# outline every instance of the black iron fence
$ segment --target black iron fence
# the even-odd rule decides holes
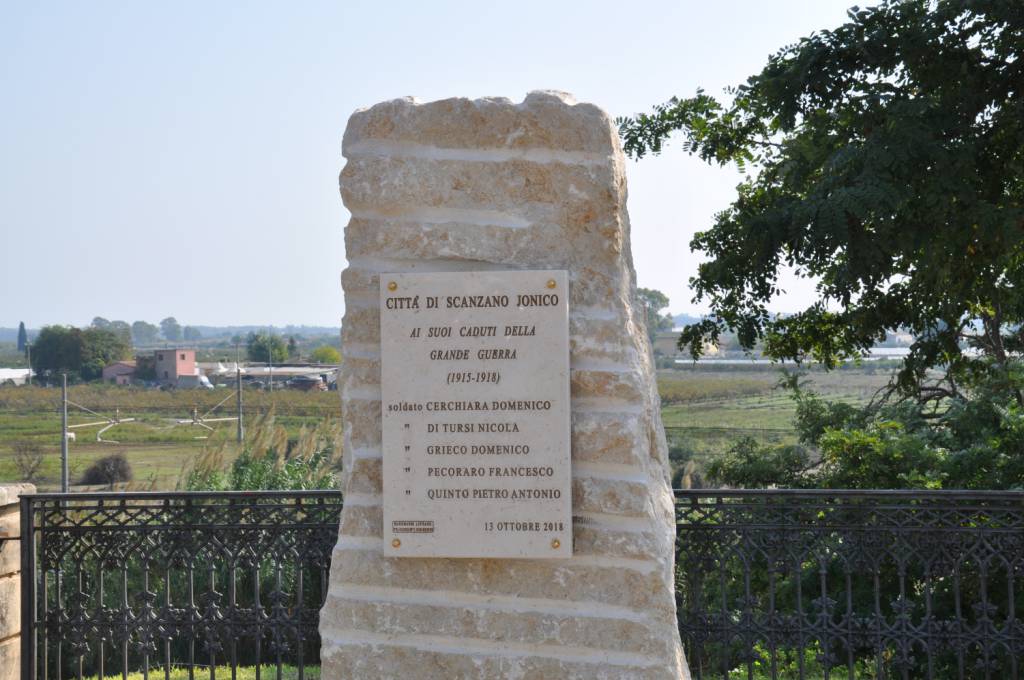
[[[331,552],[336,541],[342,500],[334,491],[42,494],[22,497],[23,626],[22,677],[26,680],[141,675],[143,679],[181,677],[232,677],[276,678],[318,676],[319,654],[318,619],[326,588]]]
[[[887,491],[688,491],[676,492],[677,536],[678,620],[694,678],[837,678],[1018,679],[1024,662],[1024,598],[1024,493]]]
[[[1019,678],[1024,660],[1024,624],[1016,610],[1024,595],[1024,493],[797,491],[677,491],[677,580],[679,625],[692,673],[696,679],[930,679]],[[319,659],[318,619],[341,509],[340,493],[329,491],[284,492],[44,494],[22,497],[23,679],[108,677],[159,678],[316,678]]]

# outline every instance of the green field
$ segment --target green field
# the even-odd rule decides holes
[[[715,366],[706,364],[683,364],[680,368],[658,371],[658,381],[663,403],[662,414],[674,468],[692,459],[700,472],[709,460],[727,451],[738,438],[748,436],[764,443],[789,443],[797,441],[794,427],[795,405],[788,393],[779,386],[784,374],[780,367],[760,364]],[[849,366],[830,372],[819,369],[803,370],[801,384],[826,398],[856,404],[867,404],[890,379],[892,364],[866,363],[861,366]]]
[[[92,384],[69,387],[69,400],[93,412],[75,406],[69,407],[69,426],[102,422],[98,425],[70,428],[76,439],[69,443],[69,468],[73,489],[86,468],[97,459],[113,453],[124,453],[132,467],[135,479],[128,487],[138,489],[174,489],[182,473],[206,448],[235,440],[235,421],[208,423],[214,431],[177,421],[191,419],[193,412],[213,418],[235,416],[234,392],[229,390],[182,390],[166,391]],[[36,444],[43,449],[43,465],[35,482],[41,490],[56,490],[60,482],[60,389],[56,388],[0,386],[0,481],[18,481],[21,477],[14,456],[15,445],[21,441]],[[277,423],[295,437],[302,428],[341,414],[338,392],[304,392],[289,390],[267,392],[247,390],[244,394],[244,417],[251,424],[258,416],[272,410]],[[96,442],[97,432],[116,414],[135,421],[119,424],[103,433],[104,442]],[[226,397],[226,403],[210,411]]]
[[[68,411],[71,425],[102,421],[119,412],[122,418],[135,418],[135,422],[119,424],[102,435],[119,443],[97,443],[95,434],[103,425],[75,428],[76,440],[70,443],[70,467],[73,486],[92,461],[114,452],[125,453],[134,471],[133,488],[174,489],[183,470],[206,448],[234,440],[235,422],[210,423],[214,431],[175,422],[189,419],[194,411],[203,416],[224,398],[228,401],[210,413],[210,417],[234,416],[234,393],[223,389],[165,391],[92,384],[71,386],[69,400],[103,416],[99,417],[74,406]],[[759,364],[718,366],[682,364],[679,368],[658,371],[658,380],[663,402],[663,418],[675,466],[694,459],[699,471],[711,457],[723,454],[740,436],[751,436],[763,442],[794,442],[793,418],[796,406],[778,385],[783,374],[779,367]],[[12,453],[16,442],[33,442],[44,448],[44,462],[36,483],[42,489],[55,489],[59,485],[60,389],[0,386],[0,481],[15,481],[21,478]],[[296,437],[301,428],[341,414],[337,392],[304,392],[280,390],[274,392],[246,391],[244,395],[247,421],[273,409],[277,424],[283,425],[289,434]],[[871,363],[830,372],[817,369],[805,371],[804,385],[828,398],[864,404],[888,381],[892,366]]]

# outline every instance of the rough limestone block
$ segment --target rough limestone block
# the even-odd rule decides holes
[[[31,494],[36,492],[36,487],[30,483],[5,483],[0,485],[0,507],[18,503],[19,499],[22,494]]]
[[[36,493],[36,487],[30,483],[7,483],[0,485],[0,537],[5,537],[17,539],[20,535],[20,495]],[[0,576],[20,573],[20,547],[19,540],[0,540]]]
[[[13,538],[6,540],[0,540],[0,577],[19,573],[21,568],[20,559],[20,541]],[[10,505],[5,507],[0,507],[0,537],[20,537],[20,514],[18,505]]]
[[[18,680],[20,677],[20,649],[21,641],[17,636],[6,640],[0,641],[0,680]]]
[[[21,618],[21,604],[20,578],[16,576],[0,577],[0,639],[4,639],[18,634],[20,630]]]
[[[35,486],[28,483],[12,483],[0,485],[0,536],[9,540],[0,540],[0,680],[16,680],[20,675],[21,578],[20,569],[20,510],[19,499],[22,494],[35,493]]]
[[[406,98],[383,103],[352,115],[342,145],[347,164],[341,175],[341,193],[352,217],[345,234],[349,266],[341,276],[345,297],[341,385],[345,438],[344,508],[321,625],[323,678],[343,678],[656,680],[688,677],[676,626],[673,578],[675,531],[665,443],[643,313],[636,308],[623,159],[614,127],[605,112],[560,93],[534,92],[518,105],[506,99],[454,99],[422,104]],[[574,541],[573,557],[562,560],[520,560],[385,558],[381,546],[381,428],[378,290],[380,273],[520,269],[558,268],[569,271]]]

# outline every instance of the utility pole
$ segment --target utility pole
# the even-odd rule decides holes
[[[241,375],[240,368],[236,362],[236,378],[237,400],[237,442],[241,444],[244,438],[243,411],[243,401]]]
[[[272,361],[272,356],[271,351],[268,347],[268,363],[267,361],[269,380],[269,392],[272,393],[273,389]]]
[[[31,386],[32,382],[32,375],[31,348],[31,343],[26,342],[26,354],[28,363],[29,371],[28,375],[27,380],[28,385]]]
[[[69,487],[68,439],[68,408],[67,385],[67,376],[65,372],[62,376],[62,429],[61,452],[61,489],[62,493],[69,493]]]

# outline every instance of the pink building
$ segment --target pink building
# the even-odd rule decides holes
[[[173,348],[154,350],[156,379],[162,383],[177,384],[180,377],[185,376],[193,377],[197,375],[196,353],[194,349]]]
[[[117,361],[103,368],[102,375],[103,382],[121,385],[126,385],[130,384],[136,373],[136,361]]]

